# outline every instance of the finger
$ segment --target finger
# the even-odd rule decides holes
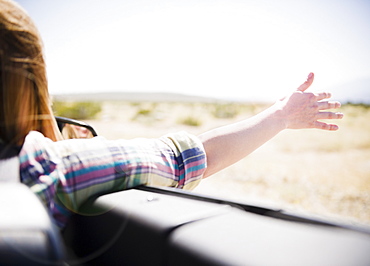
[[[339,127],[337,125],[333,124],[328,124],[323,122],[317,121],[316,121],[314,125],[315,128],[325,130],[331,131],[335,131],[339,129]]]
[[[318,102],[318,106],[319,110],[334,109],[340,108],[341,105],[340,102],[334,101],[325,101],[323,102]]]
[[[321,100],[330,98],[332,96],[331,93],[326,92],[323,92],[319,93],[315,93],[315,94],[317,101],[320,101]]]
[[[314,73],[311,72],[308,76],[306,81],[301,85],[297,88],[297,91],[302,91],[302,92],[306,90],[310,87],[313,82],[314,78]]]
[[[344,115],[342,114],[344,113],[336,112],[338,113],[328,112],[319,112],[317,116],[317,119],[342,119]]]

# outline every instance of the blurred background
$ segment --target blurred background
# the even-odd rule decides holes
[[[157,137],[172,131],[185,130],[197,134],[209,129],[250,117],[264,109],[268,104],[293,90],[306,79],[309,72],[314,72],[316,76],[311,91],[328,90],[345,105],[340,110],[345,113],[338,132],[324,132],[316,130],[285,131],[240,162],[203,181],[194,192],[260,205],[307,213],[350,223],[370,225],[370,1],[366,0],[165,0],[17,0],[34,19],[44,40],[50,87],[56,114],[84,120],[96,128],[98,134],[110,138]]]

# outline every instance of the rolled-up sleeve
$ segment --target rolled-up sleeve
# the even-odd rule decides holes
[[[22,182],[29,186],[43,201],[60,226],[64,225],[70,213],[78,211],[79,207],[89,198],[134,187],[140,185],[170,186],[185,189],[192,189],[199,183],[206,168],[206,155],[202,144],[198,138],[185,132],[170,134],[157,139],[107,140],[101,137],[85,140],[69,140],[57,142],[53,142],[36,132],[32,132],[27,137],[20,154],[21,170],[21,176]]]
[[[163,140],[170,148],[174,153],[174,157],[178,168],[178,172],[176,173],[177,181],[176,187],[190,190],[196,187],[199,183],[203,175],[206,168],[206,155],[202,144],[198,138],[194,136],[188,134],[184,132],[178,132],[180,133],[164,136]]]

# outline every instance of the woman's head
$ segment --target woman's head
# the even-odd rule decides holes
[[[58,133],[56,124],[52,114],[48,91],[45,65],[43,53],[43,47],[42,42],[36,27],[25,11],[18,5],[10,0],[0,0],[0,105],[0,137],[2,141],[8,144],[17,145],[21,144],[30,130],[38,130],[48,137],[54,140],[59,139],[60,134]]]

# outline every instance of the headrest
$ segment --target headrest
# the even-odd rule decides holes
[[[16,156],[6,159],[1,159],[0,162],[0,181],[16,183],[20,183],[20,173],[19,175],[20,169],[20,165],[18,156]]]
[[[20,183],[10,183],[0,182],[0,211],[1,215],[0,224],[0,265],[63,265],[62,261],[64,254],[63,245],[59,235],[59,231],[52,222],[51,218],[43,205],[36,195],[25,185]]]

